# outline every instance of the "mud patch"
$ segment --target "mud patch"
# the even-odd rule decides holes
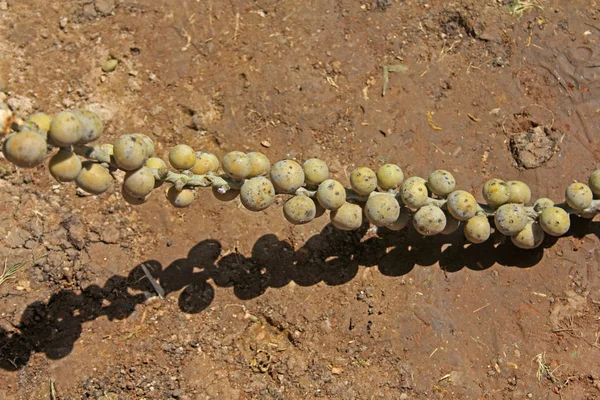
[[[551,159],[557,149],[557,142],[555,138],[551,136],[551,132],[549,128],[540,126],[536,126],[527,131],[515,133],[510,136],[510,151],[519,168],[524,169],[534,169],[543,165]]]

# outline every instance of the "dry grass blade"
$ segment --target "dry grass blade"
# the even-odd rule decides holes
[[[6,262],[5,261],[4,269],[2,275],[0,275],[0,285],[4,284],[7,280],[12,279],[14,279],[14,275],[26,266],[26,262],[18,262],[18,263],[7,266]]]
[[[56,400],[57,398],[56,390],[55,388],[55,384],[53,380],[50,380],[50,394],[51,400]]]
[[[516,18],[521,18],[524,13],[536,8],[543,11],[543,7],[541,5],[538,1],[524,0],[518,0],[513,3],[510,9],[510,14],[518,17]]]
[[[556,370],[551,370],[548,364],[546,364],[545,356],[545,352],[537,355],[534,360],[538,365],[538,369],[536,373],[536,376],[540,382],[543,377],[545,377],[548,379],[554,384],[560,388],[564,386],[557,377],[553,374]]]
[[[148,279],[160,298],[164,300],[165,292],[164,290],[157,281],[150,273],[145,264],[141,264],[141,267],[147,279]]]

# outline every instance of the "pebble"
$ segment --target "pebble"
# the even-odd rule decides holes
[[[111,59],[104,62],[101,67],[103,71],[108,73],[114,71],[116,68],[118,64],[118,60],[114,59]]]
[[[115,7],[115,0],[96,0],[95,2],[95,6],[96,10],[102,14],[109,14],[113,12]]]
[[[27,249],[33,249],[35,246],[36,248],[37,242],[34,240],[30,239],[25,242],[24,247]]]
[[[26,115],[30,114],[33,110],[33,104],[32,100],[24,96],[17,95],[8,99],[6,102],[11,109],[22,114]]]
[[[31,239],[31,234],[23,229],[14,226],[5,238],[5,243],[12,248],[23,247],[27,241]]]

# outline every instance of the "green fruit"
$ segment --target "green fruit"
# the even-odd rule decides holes
[[[385,193],[386,194],[378,194],[370,196],[364,207],[365,215],[372,224],[380,227],[389,225],[397,221],[400,213],[400,206],[394,195]]]
[[[511,240],[515,246],[524,249],[532,249],[537,247],[541,245],[544,239],[545,235],[543,230],[538,223],[539,222],[529,221],[526,226],[523,230],[516,234],[511,236]]]
[[[570,218],[568,213],[564,209],[557,207],[550,207],[545,209],[539,217],[538,222],[539,220],[540,225],[544,232],[552,236],[561,236],[568,232],[570,225]]]
[[[240,180],[244,179],[249,176],[252,170],[252,164],[249,158],[245,153],[238,151],[228,152],[223,158],[222,161],[222,166],[225,173],[230,177],[236,180]]]
[[[8,136],[5,141],[3,147],[3,153],[8,161],[17,166],[23,168],[33,168],[43,163],[47,153],[47,142],[41,135],[35,132],[27,131],[22,131],[15,134]]]
[[[581,211],[591,206],[593,198],[593,194],[590,188],[586,185],[582,183],[572,183],[567,187],[565,194],[567,204],[572,208],[576,210]]]
[[[456,190],[449,195],[447,201],[447,206],[448,210],[453,217],[461,221],[467,221],[473,217],[474,217],[478,209],[478,204],[474,196],[467,192],[462,190]]]
[[[285,217],[290,223],[298,225],[307,223],[313,220],[316,216],[316,205],[314,201],[307,196],[300,195],[298,196],[293,196],[284,204],[283,211]]]
[[[453,191],[455,190],[456,184],[456,180],[450,172],[443,170],[436,170],[429,175],[428,182],[430,190],[436,195],[440,197],[445,197]]]
[[[50,126],[52,121],[52,117],[47,114],[43,113],[34,113],[28,117],[26,123],[31,122],[35,124],[39,129],[45,132],[47,132],[50,130]]]
[[[446,225],[444,229],[440,232],[441,234],[448,235],[453,233],[458,230],[462,222],[454,218],[449,212],[445,212],[447,213],[444,213],[446,218]]]
[[[286,193],[291,194],[295,193],[297,189],[301,187],[305,179],[303,168],[296,162],[292,160],[283,160],[274,164],[270,172],[271,181],[273,182],[274,186],[278,193]]]
[[[51,122],[50,129],[48,132],[49,139],[57,146],[62,147],[66,147],[78,143],[82,138],[82,132],[80,120],[75,112],[65,111],[56,115]]]
[[[516,234],[523,230],[527,224],[528,220],[527,212],[522,204],[510,203],[500,206],[497,210],[494,216],[494,221],[496,229],[503,234],[508,236]]]
[[[145,163],[146,167],[155,169],[162,175],[166,175],[168,171],[168,167],[165,162],[161,159],[156,157],[150,157]]]
[[[337,228],[343,230],[355,230],[361,227],[362,223],[362,208],[358,205],[346,202],[339,208],[330,212],[330,219],[332,224]]]
[[[75,181],[76,185],[83,190],[89,193],[96,195],[103,193],[110,188],[113,179],[108,170],[98,163],[91,161],[84,161],[80,172]]]
[[[179,191],[174,187],[176,186],[171,186],[167,192],[167,199],[174,207],[179,208],[183,208],[187,207],[191,205],[195,198],[195,191],[188,189],[183,189]]]
[[[119,62],[117,59],[109,59],[103,63],[101,67],[102,71],[107,73],[112,72],[115,70]]]
[[[491,227],[489,221],[487,217],[483,215],[476,215],[468,220],[465,225],[464,230],[465,237],[471,242],[475,244],[483,243],[490,238],[491,232]]]
[[[319,218],[320,217],[325,213],[326,209],[314,198],[312,199],[315,204],[316,213],[315,214],[315,218]]]
[[[594,219],[595,217],[598,213],[597,211],[583,211],[580,213],[576,215],[580,216],[581,218],[588,219]]]
[[[398,231],[404,229],[408,224],[411,218],[411,211],[405,207],[401,207],[400,209],[399,216],[395,221],[385,227],[387,228],[394,231]]]
[[[0,101],[0,135],[7,135],[10,131],[10,126],[14,116],[12,112],[9,108],[4,102]]]
[[[329,177],[329,170],[327,164],[323,161],[316,158],[312,158],[304,162],[303,167],[303,172],[304,170],[306,184],[309,186],[318,186]]]
[[[126,171],[138,169],[143,166],[149,157],[147,153],[147,148],[143,141],[131,134],[126,134],[117,138],[113,146],[114,159],[118,167]]]
[[[519,181],[507,181],[506,184],[509,190],[510,197],[509,198],[508,203],[512,203],[525,204],[529,203],[531,199],[531,191],[529,187],[523,182]]]
[[[81,138],[78,143],[83,144],[89,143],[95,141],[102,135],[104,127],[102,120],[94,113],[90,111],[86,110],[81,110],[79,111],[73,111],[74,115],[78,118],[80,122],[80,126]]]
[[[402,169],[398,165],[392,164],[385,164],[380,167],[377,173],[377,178],[378,184],[381,189],[385,191],[390,190],[394,190],[400,187],[400,186],[404,180],[404,175]]]
[[[196,152],[196,161],[194,165],[190,170],[193,174],[200,175],[204,175],[210,172],[216,172],[220,165],[218,158],[214,154],[206,152]]]
[[[425,205],[416,212],[413,217],[413,224],[417,232],[425,236],[432,236],[441,233],[444,229],[446,225],[446,217],[443,211],[439,207],[432,205]]]
[[[533,207],[536,212],[540,213],[546,209],[546,208],[553,207],[555,204],[551,199],[547,198],[541,198],[537,200],[536,201]]]
[[[140,199],[145,198],[155,187],[155,178],[150,168],[144,166],[139,169],[134,171],[128,171],[125,176],[123,186],[124,190],[133,197]]]
[[[145,166],[154,169],[158,171],[159,177],[165,177],[168,172],[168,168],[166,164],[161,158],[151,157],[146,161]],[[156,188],[161,187],[165,180],[159,180],[155,178],[155,182],[154,187]]]
[[[251,152],[247,154],[251,164],[251,171],[249,177],[263,176],[268,174],[271,166],[270,161],[267,156],[262,153],[258,152]]]
[[[154,155],[155,151],[155,145],[152,139],[146,135],[142,134],[133,134],[131,135],[141,140],[144,145],[146,149],[146,153],[147,157],[151,157]]]
[[[229,189],[227,192],[221,193],[218,188],[214,187],[212,187],[212,192],[215,198],[219,200],[224,202],[228,202],[233,200],[238,197],[239,193],[240,195],[240,190],[233,189]]]
[[[80,159],[77,155],[65,148],[61,148],[50,160],[49,165],[49,170],[52,176],[59,182],[70,182],[75,180],[79,174],[82,168],[82,164]]]
[[[169,162],[174,169],[181,170],[186,170],[190,169],[195,166],[196,160],[196,154],[194,150],[189,146],[184,144],[180,144],[175,146],[170,150],[169,155]]]
[[[343,185],[339,182],[335,180],[331,179],[327,179],[320,184],[317,190],[316,196],[319,203],[323,208],[330,210],[334,210],[339,208],[346,203],[346,191]]]
[[[45,140],[47,140],[48,136],[47,132],[42,130],[38,127],[38,125],[33,122],[29,121],[25,121],[19,128],[20,133],[21,132],[26,132],[24,131],[33,132],[39,134]]]
[[[483,187],[482,192],[485,202],[494,208],[497,208],[504,204],[508,202],[510,198],[510,193],[509,188],[505,182],[499,179],[491,179],[486,182]]]
[[[111,156],[115,155],[114,154],[114,145],[112,144],[107,143],[105,144],[101,144],[98,146],[94,146],[94,148],[96,148],[102,151]]]
[[[426,182],[423,178],[417,177],[411,177],[402,182],[400,189],[400,196],[404,204],[408,207],[413,209],[417,209],[425,205],[429,199],[428,195],[428,191],[426,186]]]
[[[589,186],[593,193],[596,197],[600,197],[600,169],[594,171],[591,175],[589,179]]]
[[[367,196],[377,188],[377,177],[374,171],[366,167],[355,168],[351,173],[350,178],[350,183],[353,190],[360,195]]]
[[[140,205],[145,203],[149,200],[150,196],[150,194],[149,194],[143,198],[136,198],[132,196],[125,190],[123,190],[121,194],[122,194],[123,199],[129,204],[135,206]]]
[[[266,177],[260,176],[246,180],[240,190],[240,196],[242,204],[251,211],[261,211],[269,207],[275,201],[275,190],[272,183]]]

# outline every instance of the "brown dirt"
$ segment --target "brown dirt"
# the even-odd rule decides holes
[[[600,313],[600,221],[575,220],[568,236],[546,241],[539,251],[519,251],[496,235],[488,244],[466,247],[461,234],[425,239],[413,232],[343,233],[328,226],[325,218],[298,228],[285,223],[279,204],[260,214],[243,210],[236,201],[225,205],[203,190],[192,208],[175,211],[160,194],[144,205],[132,209],[114,191],[99,197],[77,197],[73,185],[55,185],[44,168],[22,172],[1,161],[0,200],[0,255],[10,263],[39,256],[37,262],[0,287],[0,399],[48,399],[53,381],[57,399],[297,399],[310,398],[355,399],[593,399],[600,398]],[[571,179],[585,179],[600,163],[598,128],[600,124],[600,8],[595,1],[541,1],[544,10],[533,9],[519,18],[509,14],[509,1],[304,1],[82,0],[61,2],[7,0],[0,3],[0,72],[8,83],[8,99],[24,111],[90,107],[107,121],[106,142],[126,132],[141,132],[152,136],[162,157],[171,145],[182,142],[222,155],[231,149],[264,151],[271,159],[322,157],[344,182],[354,166],[376,167],[386,160],[400,164],[409,175],[426,175],[436,167],[453,171],[461,187],[479,197],[482,184],[491,177],[526,180],[536,196],[559,199]],[[522,169],[511,148],[511,137],[541,125],[551,141],[553,154],[537,168]],[[157,299],[140,266],[144,262],[168,293],[164,300]],[[406,64],[408,72],[390,72],[386,96],[382,97],[383,65]],[[101,64],[111,56],[121,60],[114,73],[102,73]],[[537,376],[540,365],[553,373]]]

